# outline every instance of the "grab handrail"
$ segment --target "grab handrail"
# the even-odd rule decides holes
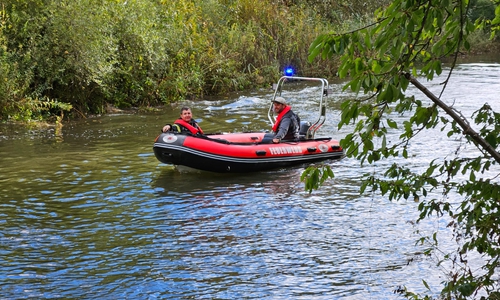
[[[321,94],[319,102],[319,116],[317,120],[311,125],[307,132],[306,137],[312,139],[319,128],[323,125],[326,120],[326,106],[327,98],[329,91],[329,84],[327,80],[323,78],[304,77],[286,76],[282,76],[279,80],[275,87],[275,90],[268,113],[268,117],[272,127],[276,120],[276,116],[273,115],[273,102],[277,96],[282,96],[282,88],[285,82],[294,80],[303,81],[318,81],[321,85]]]

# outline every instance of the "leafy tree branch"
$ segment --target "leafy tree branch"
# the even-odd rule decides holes
[[[391,164],[382,175],[374,174],[365,176],[360,189],[361,194],[369,188],[392,201],[412,198],[419,203],[418,209],[420,213],[418,222],[433,216],[449,218],[457,245],[456,252],[444,255],[438,264],[449,262],[452,267],[446,275],[440,295],[444,299],[464,299],[476,295],[491,299],[500,299],[500,284],[497,279],[500,266],[500,200],[499,170],[500,156],[498,149],[500,142],[500,115],[486,103],[471,116],[465,116],[452,105],[446,104],[441,98],[445,93],[459,56],[471,49],[469,37],[475,32],[489,28],[492,39],[500,28],[500,1],[496,0],[495,17],[471,19],[470,14],[474,2],[467,0],[425,0],[395,0],[385,8],[376,12],[371,26],[366,26],[344,33],[335,32],[319,35],[309,48],[311,62],[317,57],[324,59],[339,58],[341,63],[337,71],[338,77],[348,79],[343,89],[369,96],[362,101],[346,100],[341,105],[342,112],[338,127],[352,126],[352,131],[340,141],[349,157],[355,157],[362,163],[401,157],[409,160],[408,143],[418,134],[434,128],[447,132],[447,137],[462,137],[466,144],[471,144],[478,149],[476,157],[463,157],[461,151],[462,145],[458,146],[452,158],[445,157],[431,161],[425,170],[418,172],[396,163]],[[443,72],[442,60],[452,57],[452,62],[438,97],[427,89],[417,78],[432,80]],[[406,93],[410,83],[431,101],[428,105],[412,96],[408,97]],[[432,299],[435,295],[418,295],[403,287],[396,289],[405,297],[413,299]],[[471,266],[466,258],[473,253],[480,253],[484,263],[478,268]],[[439,253],[438,240],[436,234],[423,240],[436,242],[425,254]],[[320,175],[308,178],[312,183],[306,181],[306,189],[318,188]],[[399,139],[387,148],[390,132],[400,132]],[[448,202],[447,197],[451,193],[461,196],[459,204]],[[402,124],[395,123],[393,113],[405,118]],[[439,199],[432,198],[437,191],[443,196]],[[316,174],[308,169],[307,174]],[[424,279],[424,285],[429,288]]]

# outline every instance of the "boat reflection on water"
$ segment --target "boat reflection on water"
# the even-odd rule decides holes
[[[239,193],[246,189],[244,193],[248,195],[250,189],[253,193],[278,194],[285,197],[296,193],[304,191],[304,183],[300,182],[300,177],[304,169],[303,167],[287,168],[279,169],[265,172],[245,173],[240,174],[218,173],[207,172],[194,169],[171,167],[173,168],[163,169],[158,176],[152,183],[156,193],[160,196],[173,196],[177,195],[183,198],[188,194],[204,194],[209,191],[214,195],[221,193]]]

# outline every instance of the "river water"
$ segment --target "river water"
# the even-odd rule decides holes
[[[50,129],[42,130],[3,125],[0,131],[0,299],[401,299],[394,291],[403,284],[414,291],[423,292],[422,278],[426,280],[435,293],[439,290],[446,271],[435,266],[435,259],[415,256],[424,249],[414,243],[423,234],[438,230],[445,240],[443,247],[453,250],[453,244],[446,244],[451,238],[444,219],[430,219],[415,226],[418,203],[413,201],[392,202],[376,193],[359,194],[361,174],[382,172],[390,162],[381,162],[371,166],[360,166],[356,160],[348,159],[328,163],[335,172],[335,179],[326,182],[322,188],[309,194],[300,179],[304,166],[258,173],[236,175],[184,172],[158,162],[152,152],[153,141],[163,124],[178,117],[180,103],[157,112],[108,115],[65,124],[59,137]],[[270,129],[267,113],[271,89],[202,101],[181,103],[192,106],[194,115],[206,132],[226,132]],[[500,59],[486,62],[464,63],[458,66],[442,99],[460,109],[467,117],[485,101],[500,112]],[[416,139],[411,145],[411,159],[397,161],[416,169],[424,167],[431,159],[451,154],[457,148],[442,134],[438,132]],[[329,81],[334,94],[328,101],[327,121],[316,136],[328,135],[340,139],[350,128],[337,129],[341,101],[354,96],[342,91],[342,83]],[[315,89],[303,88],[294,95],[301,101],[293,106],[303,120],[312,119],[316,108],[309,98]],[[439,94],[440,78],[425,85]],[[418,91],[410,89],[419,98],[426,101]],[[398,140],[398,134],[394,131],[392,143]]]

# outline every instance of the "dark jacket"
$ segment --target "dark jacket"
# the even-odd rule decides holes
[[[278,130],[275,134],[274,138],[282,140],[298,140],[299,138],[300,123],[300,119],[298,115],[291,110],[290,109],[283,117],[280,122],[278,126]]]

